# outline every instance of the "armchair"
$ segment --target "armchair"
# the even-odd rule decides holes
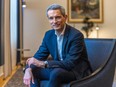
[[[92,68],[94,72],[90,75],[82,79],[77,81],[73,81],[67,84],[63,84],[62,87],[112,87],[114,76],[115,71],[116,59],[116,40],[114,39],[85,39],[85,41],[87,49],[88,57],[90,61]],[[46,87],[45,84],[47,84],[47,81],[41,81],[41,87]]]

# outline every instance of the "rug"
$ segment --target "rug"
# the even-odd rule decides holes
[[[23,77],[24,73],[23,72],[23,68],[21,68],[23,67],[19,68],[13,76],[4,87],[26,87],[23,83]],[[112,87],[116,87],[116,73],[115,71],[114,82]]]
[[[25,85],[23,83],[23,76],[24,72],[23,74],[23,68],[21,68],[23,67],[19,68],[13,76],[4,87],[25,87]]]

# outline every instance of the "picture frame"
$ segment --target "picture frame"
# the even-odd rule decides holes
[[[68,10],[67,8],[68,12],[67,10],[68,14],[68,22],[70,22],[75,23],[73,22],[82,23],[83,21],[83,19],[87,17],[91,19],[89,20],[95,23],[103,23],[103,0],[68,0],[68,6],[67,4]]]

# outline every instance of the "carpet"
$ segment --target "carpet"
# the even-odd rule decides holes
[[[23,68],[21,68],[23,67],[19,68],[13,76],[4,87],[25,87],[25,85],[23,83],[23,76],[24,72],[23,74]]]
[[[21,68],[23,67],[19,68],[13,76],[4,87],[26,87],[23,83],[23,77],[24,73],[23,72],[23,68]],[[116,87],[116,73],[115,71],[114,82],[112,87]]]

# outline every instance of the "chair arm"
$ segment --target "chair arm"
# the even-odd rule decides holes
[[[105,63],[107,64],[103,64],[105,66],[102,66],[99,68],[94,72],[90,75],[86,77],[84,77],[84,78],[80,80],[73,81],[67,86],[70,87],[112,87],[113,80],[115,71],[115,62],[113,61],[115,59],[114,57],[112,60],[108,60],[111,61],[108,65],[107,65],[108,62]],[[112,59],[112,58],[109,58],[110,59]],[[107,69],[106,67],[107,66]]]

